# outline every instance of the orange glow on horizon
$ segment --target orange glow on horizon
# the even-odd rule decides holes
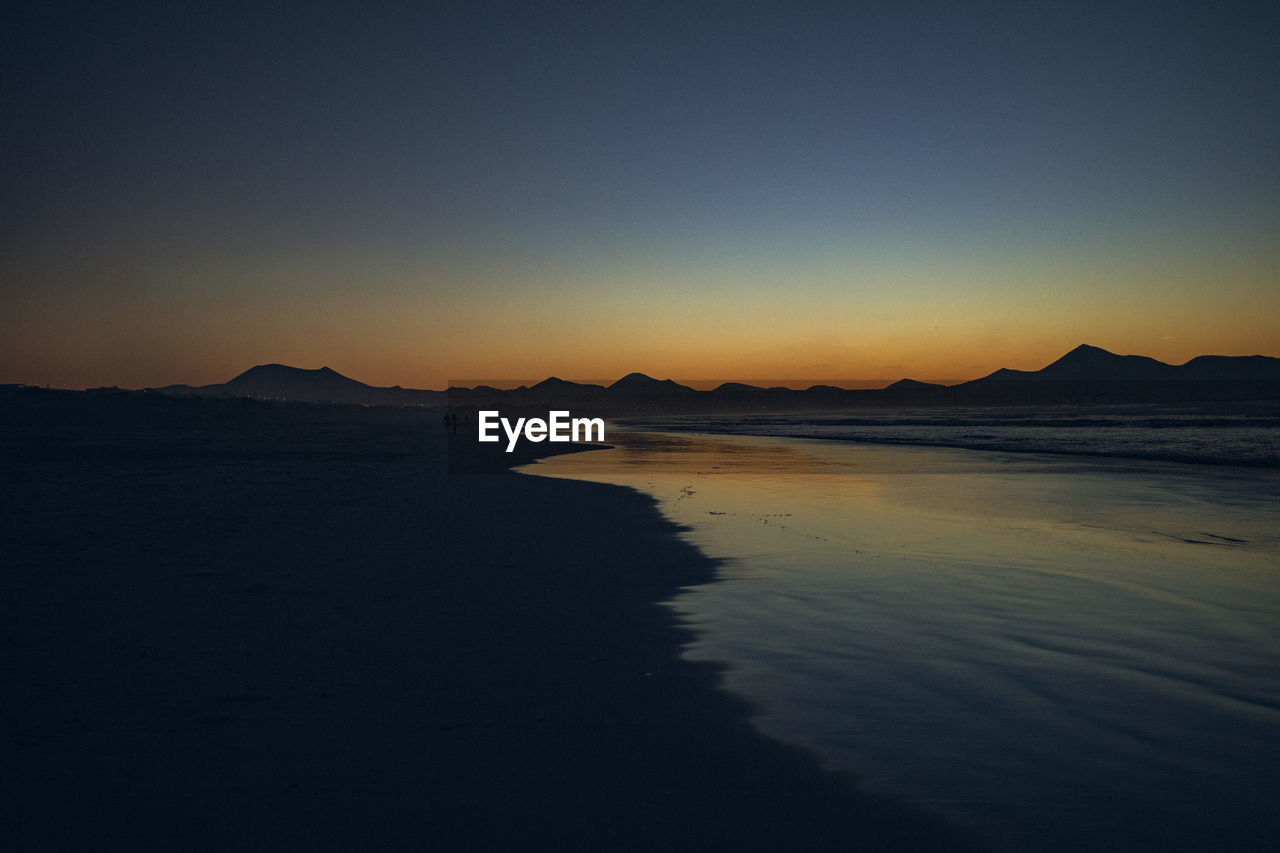
[[[1273,287],[1277,263],[1266,252],[1225,265],[1221,258],[1177,257],[1154,249],[1143,258],[1008,255],[957,261],[847,258],[695,260],[644,263],[623,257],[586,263],[569,257],[554,266],[511,259],[496,262],[393,259],[367,253],[318,252],[307,262],[184,256],[174,268],[138,271],[84,263],[27,270],[27,285],[0,320],[0,382],[73,387],[116,386],[133,388],[223,383],[252,366],[267,363],[330,368],[369,385],[440,389],[457,377],[614,380],[632,372],[702,384],[726,381],[886,384],[902,379],[965,381],[1002,368],[1039,369],[1082,343],[1179,364],[1201,354],[1280,356],[1280,288]]]

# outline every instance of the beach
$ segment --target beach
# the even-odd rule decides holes
[[[982,849],[981,833],[860,787],[854,776],[823,770],[811,752],[763,736],[750,724],[751,706],[719,688],[723,666],[680,656],[693,636],[664,602],[686,587],[711,581],[718,566],[680,538],[652,499],[628,488],[493,472],[448,474],[439,412],[105,396],[6,401],[0,450],[3,479],[3,732],[3,836],[11,849],[420,849],[463,850]]]
[[[717,582],[682,591],[670,604],[696,635],[685,656],[726,666],[725,685],[753,705],[760,730],[815,751],[830,766],[854,772],[875,790],[886,790],[989,826],[1010,850],[1254,850],[1280,832],[1270,804],[1280,795],[1280,770],[1272,746],[1280,735],[1279,582],[1280,473],[1272,468],[1082,455],[996,451],[894,444],[762,436],[614,430],[612,451],[543,460],[519,469],[528,473],[629,485],[653,496],[687,542],[721,563]],[[1108,430],[1133,428],[1106,423],[1081,429],[1074,445],[1114,450]]]

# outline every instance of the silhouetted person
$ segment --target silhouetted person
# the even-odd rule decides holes
[[[450,431],[455,434],[457,433],[458,423],[458,417],[456,413],[449,415],[450,421]]]

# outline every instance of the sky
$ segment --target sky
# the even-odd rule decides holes
[[[40,4],[0,12],[0,381],[72,387],[221,383],[256,363],[326,366],[370,384],[440,389],[456,377],[615,378],[632,371],[687,381],[752,378],[823,380],[969,379],[1003,367],[1038,369],[1082,342],[1177,363],[1203,353],[1280,355],[1280,3],[836,2],[234,3]]]

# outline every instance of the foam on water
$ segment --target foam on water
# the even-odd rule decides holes
[[[1280,472],[1273,470],[763,438],[613,433],[617,450],[557,457],[526,469],[532,473],[616,482],[651,492],[697,547],[724,561],[724,581],[692,589],[672,603],[699,635],[686,654],[729,663],[726,685],[756,703],[762,730],[817,750],[832,766],[854,770],[873,788],[902,792],[994,825],[1021,849],[1243,849],[1278,826],[1271,805],[1280,795],[1280,574]]]
[[[635,428],[664,431],[690,430],[702,433],[828,439],[916,446],[957,447],[1014,452],[1031,452],[1270,467],[1280,467],[1280,418],[1273,413],[1243,414],[1155,412],[1146,406],[1120,412],[1110,410],[1082,413],[1071,409],[1056,414],[1037,409],[1033,413],[1010,408],[949,410],[945,413],[888,411],[850,414],[678,416],[631,420]]]

